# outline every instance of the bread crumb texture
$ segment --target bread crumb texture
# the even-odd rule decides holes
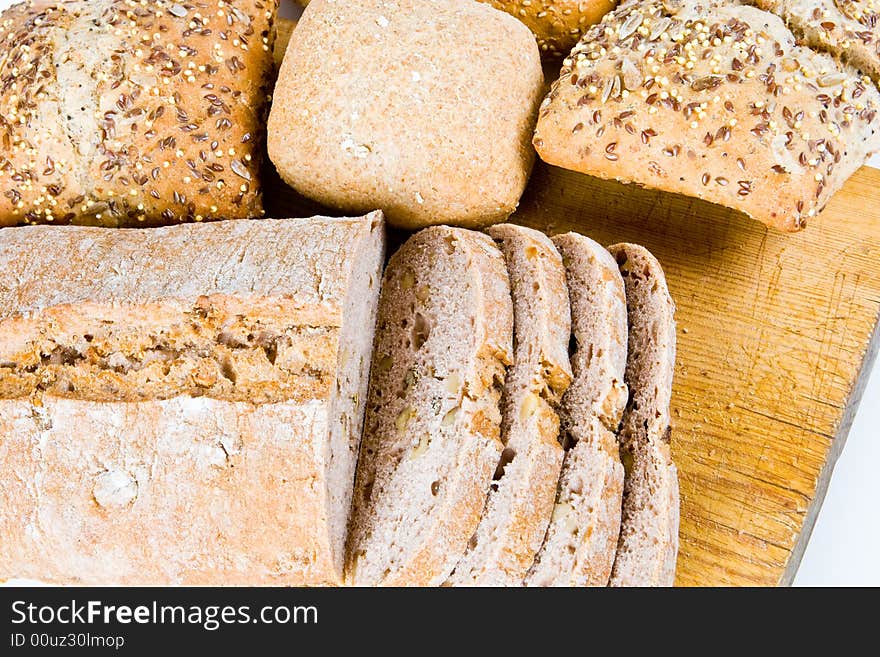
[[[624,379],[627,356],[627,315],[624,283],[613,258],[601,245],[577,233],[566,233],[552,238],[565,264],[572,318],[571,365],[575,378],[562,399],[561,434],[567,449],[563,463],[553,510],[543,543],[524,581],[527,586],[605,586],[610,576],[619,535],[624,474],[616,435],[628,395]]]
[[[75,0],[48,3],[44,0],[18,4],[0,14],[0,143],[0,225],[62,223],[114,226],[158,225],[226,218],[244,218],[262,215],[259,167],[274,36],[275,0],[210,0],[170,2],[166,0]]]
[[[546,162],[593,175],[690,195],[739,210],[771,226],[790,231],[801,229],[880,145],[876,118],[880,97],[869,78],[827,56],[799,45],[779,17],[749,6],[719,4],[710,0],[627,0],[589,31],[566,59],[559,78],[542,105],[534,145]]]

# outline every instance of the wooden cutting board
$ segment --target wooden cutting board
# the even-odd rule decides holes
[[[837,457],[841,452],[878,345],[877,328],[880,311],[880,171],[863,167],[804,232],[792,235],[775,232],[735,212],[697,200],[604,181],[538,163],[514,220],[552,234],[575,230],[606,244],[628,240],[646,245],[663,264],[677,309],[678,353],[672,406],[673,456],[679,469],[681,488],[681,540],[677,576],[678,585],[774,585],[792,581],[820,507]],[[275,177],[267,187],[267,204],[274,216],[307,216],[323,209],[298,197]]]

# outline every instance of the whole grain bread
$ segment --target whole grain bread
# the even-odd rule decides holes
[[[303,219],[219,222],[139,230],[41,226],[3,229],[0,238],[0,471],[0,578],[28,578],[60,583],[101,584],[305,585],[341,582],[344,542],[362,423],[384,246],[382,217],[376,213],[356,219]]]
[[[620,538],[610,584],[614,586],[671,586],[674,581],[678,542],[679,516],[679,495],[677,471],[670,454],[670,403],[675,357],[675,338],[674,307],[660,263],[643,247],[631,244],[618,244],[608,248],[617,261],[625,283],[629,326],[629,351],[626,368],[626,380],[630,393],[619,436],[626,473]]]
[[[262,0],[134,3],[124,0],[73,0],[54,2],[28,0],[0,13],[0,79],[3,83],[0,96],[0,226],[29,223],[72,223],[114,226],[155,225],[223,218],[245,218],[262,215],[259,173],[268,79],[272,69],[273,24],[277,0]]]
[[[540,156],[549,163],[597,176],[693,196],[736,209],[781,230],[797,230],[820,211],[851,174],[880,146],[876,117],[880,96],[869,80],[823,54],[795,44],[794,37],[778,17],[753,7],[692,0],[626,0],[585,35],[568,57],[541,110],[534,142]]]
[[[573,350],[571,358],[574,380],[562,400],[562,432],[567,448],[558,487],[553,515],[540,550],[525,580],[527,586],[605,586],[609,579],[619,536],[624,473],[616,435],[627,398],[624,376],[627,356],[627,313],[623,282],[614,259],[597,243],[575,232],[552,238],[565,264],[571,306]]]
[[[828,52],[869,75],[876,83],[880,82],[880,34],[878,30],[879,6],[872,0],[747,0],[747,4],[752,4],[780,16],[798,37],[810,47]]]
[[[381,207],[392,225],[411,229],[441,223],[481,227],[504,220],[517,207],[535,157],[530,141],[544,84],[538,48],[530,31],[511,17],[482,3],[453,0],[313,0],[306,8],[290,40],[275,89],[269,121],[268,152],[282,179],[305,196],[339,210],[362,212]]]
[[[504,252],[512,292],[514,317],[514,343],[513,364],[508,370],[502,400],[501,440],[504,446],[478,528],[469,541],[467,551],[457,564],[447,585],[519,586],[541,545],[553,508],[563,452],[559,439],[558,403],[571,382],[572,374],[567,351],[571,326],[565,272],[561,258],[549,238],[535,230],[511,224],[500,224],[486,230]]]
[[[589,26],[598,23],[605,14],[614,8],[617,0],[482,0],[501,10],[505,11],[523,22],[535,34],[543,56],[565,56],[577,42]]]
[[[440,585],[447,579],[476,529],[501,452],[499,403],[507,366],[512,360],[513,309],[503,256],[488,235],[442,226],[427,228],[411,237],[390,259],[383,281],[363,440],[357,469],[348,552],[348,580],[355,585]]]

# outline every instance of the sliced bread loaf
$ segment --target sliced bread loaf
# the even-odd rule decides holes
[[[567,350],[570,331],[567,288],[562,260],[549,238],[534,229],[503,223],[486,230],[503,251],[510,279],[514,313],[514,365],[509,369],[503,394],[501,439],[504,447],[479,526],[469,542],[467,551],[447,581],[448,585],[520,586],[541,544],[552,512],[563,453],[559,439],[559,419],[556,408],[572,377]]]
[[[618,538],[624,473],[615,436],[627,398],[624,376],[627,353],[627,318],[624,285],[614,259],[596,242],[574,233],[554,237],[554,243],[562,255],[569,289],[574,347],[572,357],[573,381],[562,401],[562,428],[567,447],[554,510],[543,544],[524,582],[531,586],[604,586],[608,583]]]
[[[512,358],[513,309],[504,257],[487,235],[438,225],[424,230],[411,237],[390,260],[384,277],[363,439],[355,487],[348,553],[348,579],[355,585],[437,585],[446,580],[476,529],[501,452],[499,402],[506,369]]]
[[[679,500],[677,472],[670,455],[670,416],[669,411],[675,356],[674,305],[668,290],[662,268],[656,259],[642,247],[630,244],[619,244],[609,248],[618,263],[625,282],[629,325],[629,352],[626,369],[626,382],[631,392],[620,431],[621,452],[626,470],[621,533],[611,581],[612,586],[672,586],[678,548]]]
[[[0,473],[0,578],[29,578],[62,584],[113,585],[293,585],[340,584],[343,572],[343,551],[365,402],[384,251],[384,227],[380,212],[358,218],[327,218],[199,223],[143,230],[42,226],[0,230]]]

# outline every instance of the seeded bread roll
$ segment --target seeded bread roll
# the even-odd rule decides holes
[[[630,244],[619,244],[608,248],[618,263],[625,283],[629,326],[629,353],[626,366],[626,382],[631,392],[624,414],[620,434],[621,453],[626,470],[620,538],[610,584],[614,586],[671,586],[674,581],[678,542],[679,516],[679,495],[677,471],[670,454],[670,403],[675,356],[674,304],[669,294],[662,268],[655,258],[642,247]]]
[[[0,77],[4,82],[0,96],[0,226],[27,223],[74,223],[113,226],[154,225],[225,218],[243,218],[262,215],[259,172],[267,78],[272,68],[271,48],[276,0],[134,3],[124,0],[78,0],[54,2],[44,1],[18,4],[0,14],[0,42],[5,53],[0,61]]]
[[[567,447],[553,513],[543,544],[525,580],[527,586],[606,586],[610,575],[619,534],[624,474],[616,434],[627,397],[624,375],[627,355],[627,315],[623,281],[614,260],[605,249],[590,239],[574,232],[553,238],[565,264],[572,314],[572,332],[575,348],[571,358],[574,380],[562,400],[562,431]]]
[[[355,486],[347,578],[356,585],[439,585],[447,579],[476,529],[501,452],[499,401],[506,371],[512,357],[513,309],[503,255],[487,235],[448,227],[432,227],[413,235],[390,260],[384,276],[364,432]]]
[[[604,178],[610,178],[701,198],[734,208],[777,229],[793,231],[804,227],[808,218],[816,215],[844,182],[880,145],[876,119],[880,96],[871,83],[827,56],[796,45],[792,35],[778,17],[750,6],[717,5],[696,0],[627,0],[587,33],[565,61],[561,75],[542,106],[534,143],[541,157],[549,163]]]
[[[873,0],[747,0],[747,4],[752,4],[780,16],[801,40],[812,48],[829,52],[864,72],[876,82],[880,82],[880,31],[877,26],[880,15],[880,4]]]
[[[410,229],[442,223],[481,227],[506,219],[518,204],[535,156],[530,140],[544,84],[538,49],[530,31],[511,17],[482,3],[453,0],[312,0],[292,36],[278,77],[269,122],[268,152],[282,179],[303,195],[339,210],[383,208],[391,224]]]
[[[536,35],[542,54],[550,56],[565,56],[577,42],[589,26],[598,23],[605,14],[614,8],[617,0],[481,0],[516,17],[528,27]]]
[[[0,471],[0,578],[27,578],[67,584],[309,585],[341,583],[344,541],[367,386],[384,243],[381,214],[354,219],[302,219],[222,222],[140,230],[40,226],[3,229],[0,238]]]
[[[520,586],[541,544],[552,512],[563,452],[559,439],[558,403],[573,378],[567,352],[571,325],[565,274],[561,258],[549,238],[535,230],[510,224],[490,227],[487,232],[498,244],[504,254],[510,279],[514,314],[514,363],[508,370],[502,401],[501,439],[504,447],[477,530],[471,538],[466,552],[447,581],[447,585]]]

